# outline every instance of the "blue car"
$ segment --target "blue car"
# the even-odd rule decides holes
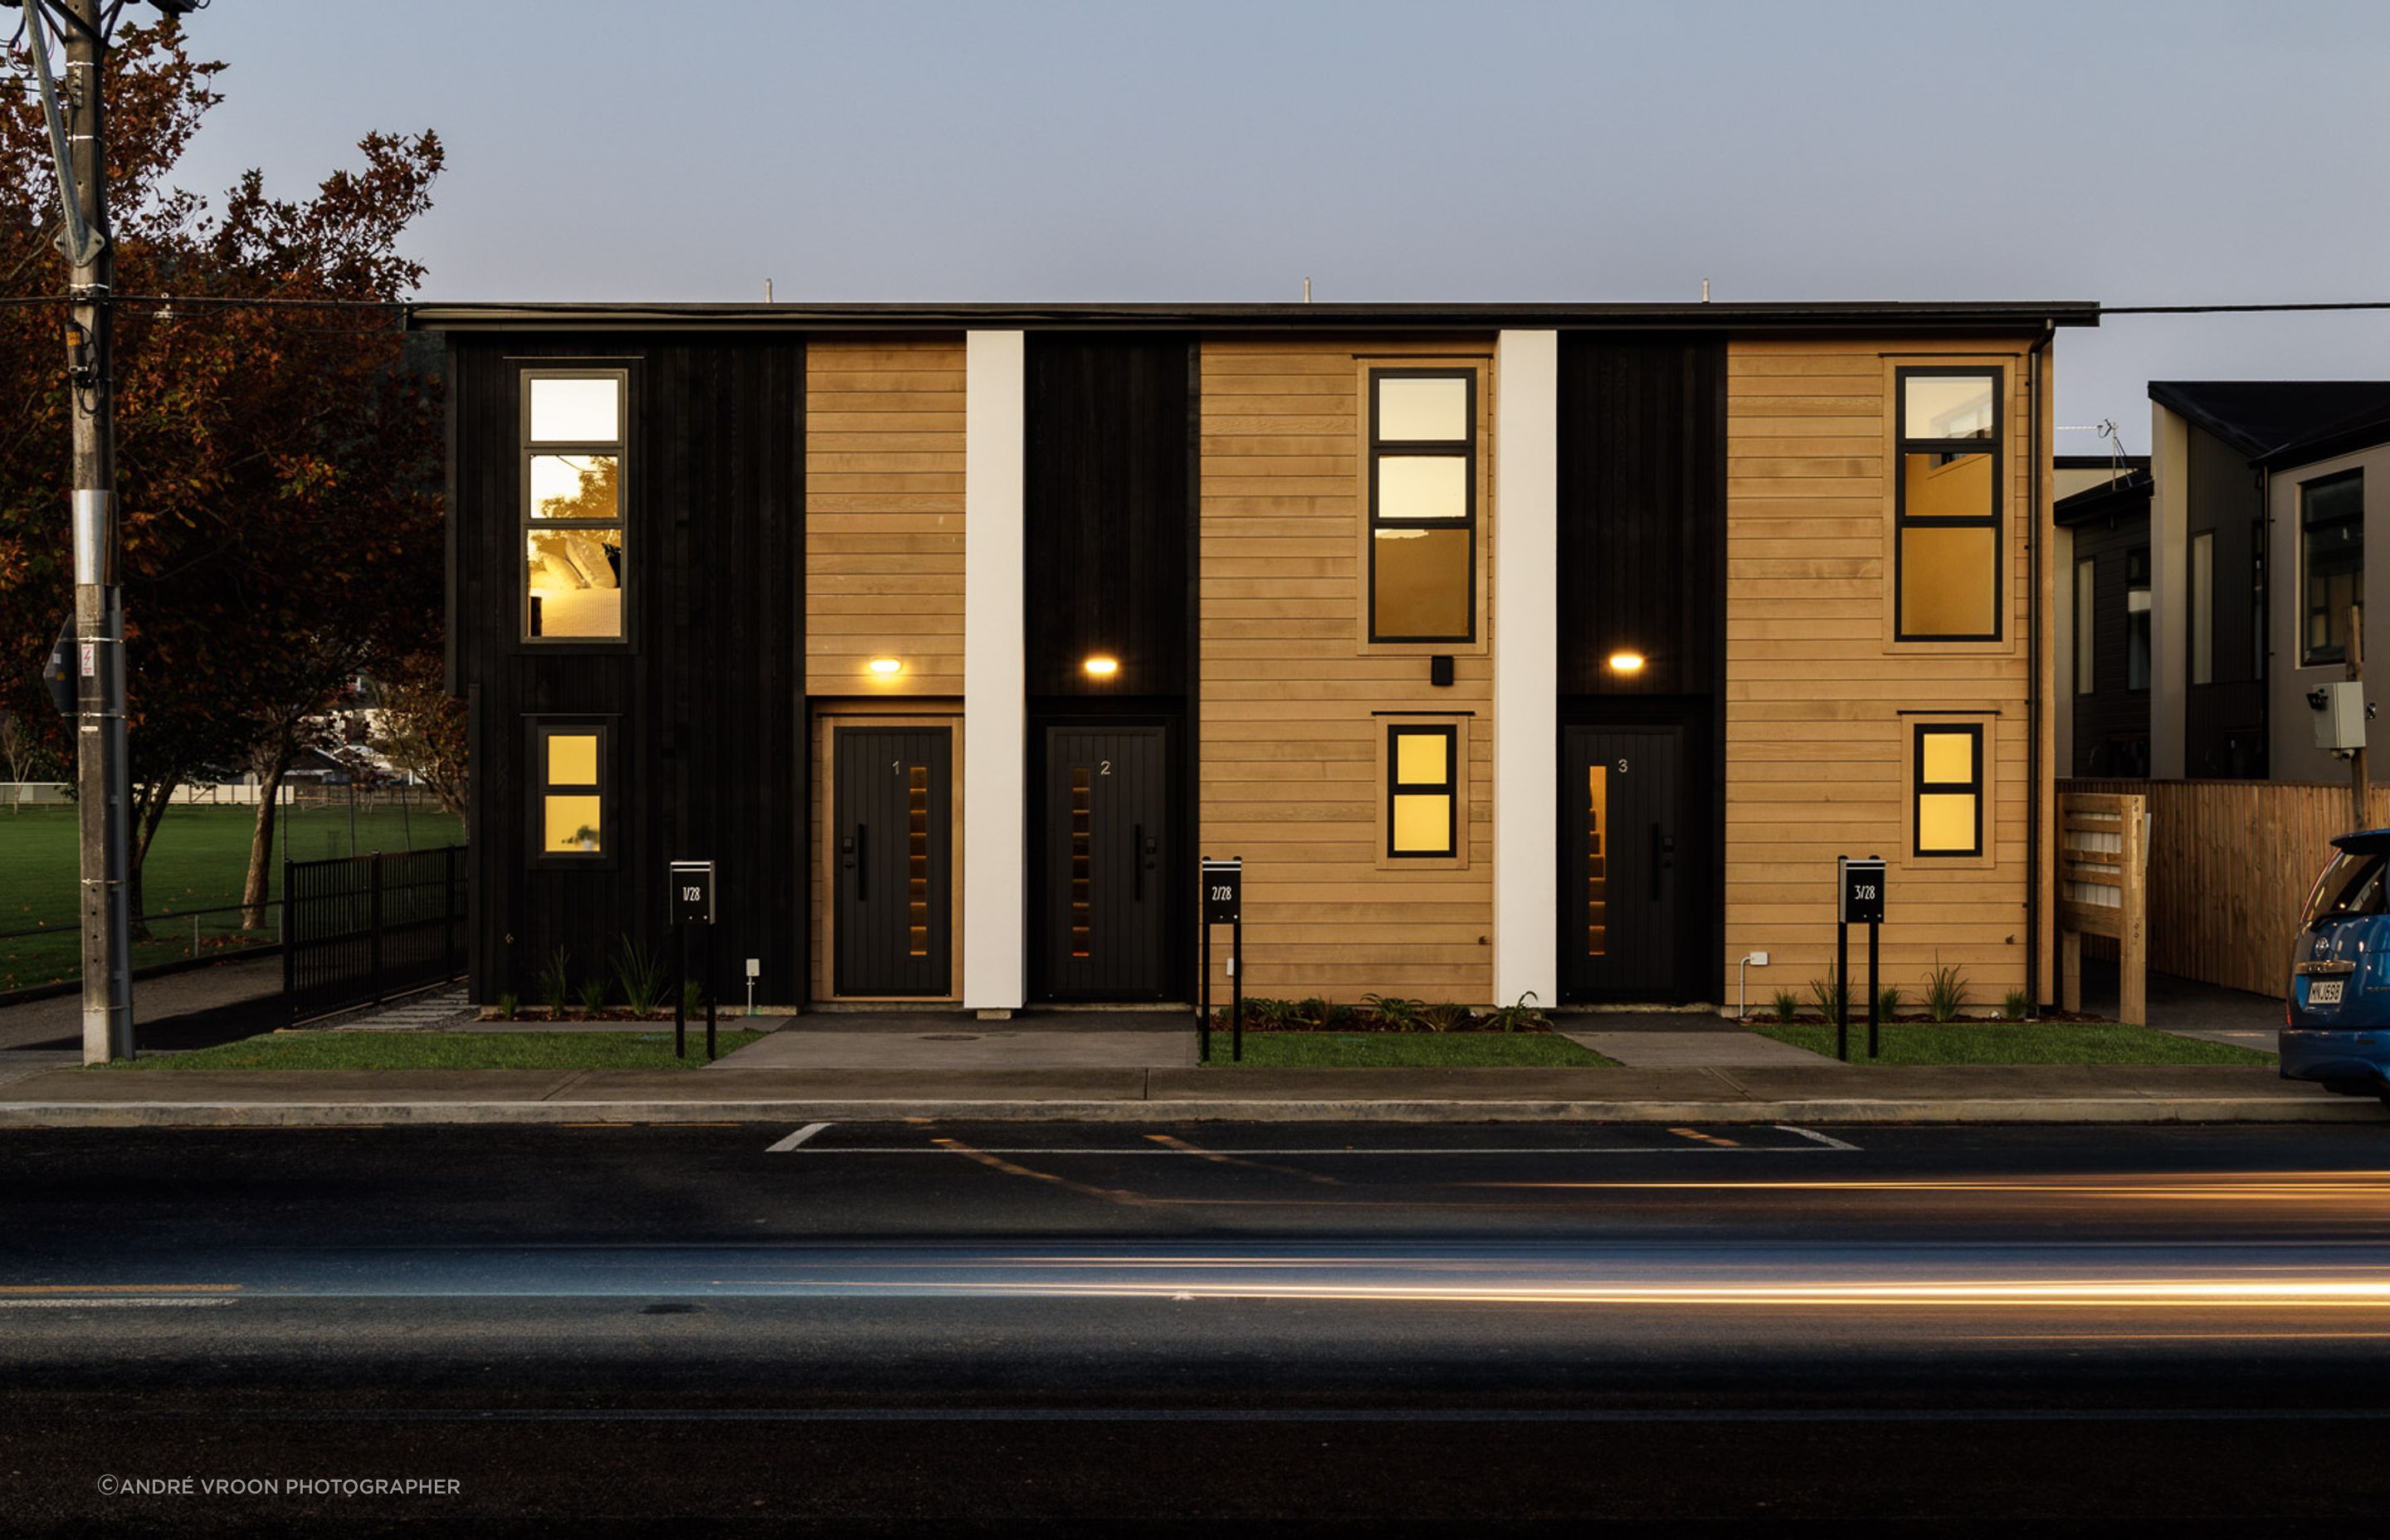
[[[2385,873],[2390,873],[2390,828],[2344,834],[2332,841],[2337,853],[2318,879],[2309,896],[2294,940],[2285,1005],[2285,1025],[2280,1035],[2280,1072],[2282,1078],[2313,1081],[2336,1093],[2390,1097],[2390,903],[2385,903]]]

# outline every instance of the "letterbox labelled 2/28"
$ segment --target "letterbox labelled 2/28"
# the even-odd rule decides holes
[[[1203,921],[1207,925],[1235,924],[1240,920],[1241,892],[1241,858],[1205,859],[1201,864]]]

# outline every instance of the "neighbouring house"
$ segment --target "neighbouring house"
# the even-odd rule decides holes
[[[2113,648],[2114,635],[2143,639],[2138,671],[2127,641],[2127,681],[2143,680],[2150,747],[2144,770],[2086,756],[2100,746],[2078,736],[2071,760],[2077,775],[2309,781],[2345,779],[2346,763],[2313,747],[2312,713],[2305,696],[2318,682],[2344,675],[2348,603],[2363,599],[2363,470],[2390,435],[2390,381],[2152,381],[2152,450],[2146,490],[2146,555],[2119,584],[2101,568],[2093,606],[2100,646]],[[2094,500],[2062,509],[2081,543]],[[2108,702],[2109,652],[2100,652],[2094,701]],[[2133,489],[2120,486],[2111,499],[2121,530]]]
[[[1741,961],[1768,952],[1754,988],[1800,987],[1831,964],[1838,854],[1890,860],[1882,974],[1913,993],[1936,962],[1963,968],[1978,1005],[2051,991],[2055,625],[2049,348],[2058,327],[2097,324],[2089,303],[1734,305],[426,305],[412,324],[445,334],[450,425],[450,681],[471,712],[474,997],[524,991],[553,947],[594,962],[621,936],[661,939],[672,859],[718,863],[713,984],[789,1007],[930,1003],[996,1013],[1048,1001],[1187,1002],[1198,990],[1197,859],[1241,857],[1246,995],[1733,1006]]]
[[[2059,763],[2075,776],[2146,776],[2150,774],[2152,624],[2149,509],[2152,480],[2146,456],[2070,456],[2057,457],[2055,476],[2059,494],[2053,508],[2060,593],[2057,612]]]

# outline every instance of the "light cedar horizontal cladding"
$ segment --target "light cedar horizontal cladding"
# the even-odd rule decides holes
[[[959,341],[847,343],[815,341],[807,349],[807,689],[814,695],[952,696],[962,688],[965,385],[964,347]],[[893,682],[870,679],[864,664],[880,654],[900,657],[907,666]]]
[[[1200,437],[1201,841],[1205,853],[1244,855],[1247,993],[1353,999],[1378,990],[1482,1003],[1490,995],[1491,789],[1490,663],[1462,655],[1451,689],[1426,688],[1424,658],[1364,653],[1356,641],[1365,579],[1359,564],[1363,491],[1358,480],[1361,355],[1489,354],[1491,342],[1424,344],[1418,353],[1379,342],[1207,341],[1202,350]],[[1387,871],[1376,864],[1384,807],[1376,762],[1390,710],[1469,712],[1467,866]]]
[[[1979,1007],[2024,983],[2027,781],[2025,605],[2025,493],[2031,472],[2020,366],[2011,360],[2005,483],[2010,648],[1935,654],[1887,649],[1884,638],[1886,538],[1893,499],[1887,364],[1923,354],[2006,359],[2025,345],[1764,339],[1729,346],[1728,452],[1727,924],[1720,985],[1731,998],[1733,962],[1750,949],[1772,950],[1769,989],[1823,974],[1831,962],[1834,856],[1880,853],[1893,860],[1882,947],[1886,981],[1910,987],[1936,957],[1965,971]],[[1912,718],[1902,712],[1990,715],[1992,816],[1985,829],[1990,866],[1908,861]]]

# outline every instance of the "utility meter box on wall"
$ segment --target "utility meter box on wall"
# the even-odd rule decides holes
[[[2347,751],[2367,748],[2366,717],[2362,682],[2350,680],[2330,682],[2307,692],[2308,702],[2317,710],[2314,724],[2316,748],[2329,751]]]

